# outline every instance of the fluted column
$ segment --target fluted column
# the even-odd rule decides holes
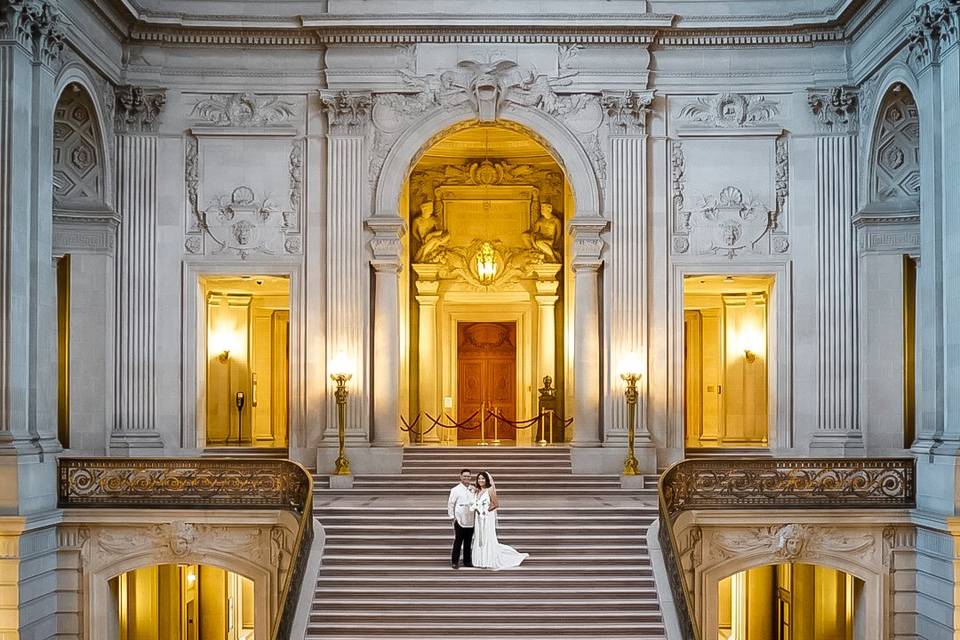
[[[370,373],[367,366],[369,345],[367,317],[370,280],[364,242],[364,221],[368,201],[365,156],[365,133],[369,120],[370,96],[365,94],[331,94],[321,93],[320,101],[328,116],[327,157],[326,237],[327,301],[326,309],[328,361],[342,351],[352,363],[353,368],[347,412],[346,427],[347,439],[355,444],[368,443]],[[323,444],[336,445],[337,437],[336,406],[328,402]],[[334,385],[327,375],[328,397],[332,397]]]
[[[118,88],[116,99],[116,123],[117,208],[120,218],[116,258],[117,293],[115,421],[110,439],[111,452],[119,455],[145,453],[164,448],[155,423],[155,321],[156,238],[157,198],[157,133],[160,113],[165,103],[165,90],[126,86]]]
[[[570,444],[576,447],[598,446],[600,442],[601,373],[600,316],[600,273],[603,262],[601,257],[604,244],[599,234],[607,227],[607,221],[599,217],[573,219],[570,223],[570,231],[574,241],[574,256],[571,264],[575,275],[574,288],[573,356],[574,360],[574,396],[575,404],[573,433]]]
[[[400,240],[404,226],[399,218],[384,220],[369,218],[366,224],[374,233],[374,238],[371,242],[373,257],[371,261],[375,276],[374,286],[373,387],[373,421],[374,445],[378,447],[399,447],[401,443],[399,435],[400,415],[399,405],[400,343],[399,274],[401,266],[400,254],[401,248]]]
[[[839,87],[829,92],[810,94],[810,105],[823,134],[817,138],[817,180],[818,306],[818,422],[810,446],[818,454],[838,454],[862,452],[864,446],[858,418],[857,372],[856,263],[853,232],[856,188],[856,158],[857,96],[850,89]]]
[[[417,264],[413,266],[417,279],[416,283],[417,293],[416,300],[419,306],[418,325],[418,403],[421,414],[428,413],[435,416],[440,413],[440,385],[438,361],[437,310],[439,282],[438,277],[440,265]],[[441,436],[440,429],[434,429],[423,436],[423,442],[438,442]],[[411,433],[411,442],[416,442],[416,436]],[[425,416],[421,421],[421,425],[425,425]]]
[[[608,160],[611,229],[610,234],[609,289],[611,293],[607,350],[610,355],[606,363],[604,437],[605,445],[625,446],[627,433],[627,410],[623,383],[620,377],[622,357],[631,351],[643,359],[646,352],[646,201],[646,120],[653,97],[653,91],[609,93],[602,96],[610,130],[610,148]],[[649,450],[650,456],[644,451],[640,454],[641,472],[656,472],[652,440],[644,418],[646,392],[644,377],[639,384],[640,395],[637,410],[636,446]]]

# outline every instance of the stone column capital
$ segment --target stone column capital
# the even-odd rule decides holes
[[[601,94],[601,104],[606,115],[611,135],[628,135],[637,136],[646,134],[646,119],[651,110],[650,106],[654,97],[654,90],[631,91],[605,91]]]
[[[364,135],[371,118],[373,99],[371,92],[325,91],[319,91],[321,107],[327,115],[329,125],[328,132],[333,135]]]
[[[166,88],[149,88],[133,85],[124,85],[117,88],[115,94],[115,129],[118,134],[133,134],[156,133],[160,122],[159,117],[166,101]]]
[[[43,0],[0,0],[0,41],[16,42],[32,53],[35,60],[49,66],[58,59],[64,45],[65,34],[60,23],[60,13],[54,3]]]
[[[386,217],[382,218],[375,216],[366,219],[366,226],[373,232],[374,236],[370,243],[373,256],[371,263],[377,271],[393,268],[388,265],[396,265],[396,271],[400,270],[402,248],[401,239],[405,230],[405,223],[399,217]]]
[[[606,229],[609,223],[605,218],[598,216],[589,216],[591,217],[575,218],[570,221],[569,226],[570,233],[573,238],[573,257],[571,263],[575,272],[587,268],[598,269],[602,262],[602,255],[605,244],[600,234]]]
[[[808,88],[808,105],[817,122],[818,128],[822,133],[837,135],[856,133],[859,123],[859,93],[857,87],[847,86],[838,86],[828,89]]]
[[[908,42],[909,62],[914,71],[919,74],[938,61],[942,54],[960,43],[960,0],[935,0],[921,5],[914,10],[909,23]]]

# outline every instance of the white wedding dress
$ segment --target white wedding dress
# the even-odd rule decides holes
[[[496,570],[518,567],[530,554],[519,552],[513,548],[498,541],[497,532],[497,511],[489,511],[490,502],[489,491],[484,489],[477,499],[477,513],[472,548],[472,561],[474,567],[487,568]]]

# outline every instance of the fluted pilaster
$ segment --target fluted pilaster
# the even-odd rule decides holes
[[[156,315],[155,310],[157,195],[157,135],[158,117],[165,101],[165,90],[146,90],[141,87],[126,86],[117,91],[116,127],[117,207],[121,220],[118,233],[117,260],[117,326],[115,415],[109,448],[119,454],[161,449],[163,444],[156,426],[155,373],[156,354],[155,333]]]
[[[853,134],[840,131],[840,135],[824,135],[817,140],[818,321],[818,428],[813,437],[811,448],[823,452],[842,453],[863,448],[862,436],[858,422],[857,381],[856,285],[857,281],[852,220],[855,208],[856,171],[855,140]]]
[[[370,376],[367,367],[366,310],[369,298],[369,269],[364,256],[364,214],[366,199],[366,174],[364,166],[364,137],[356,133],[338,130],[327,137],[327,255],[327,346],[328,358],[339,352],[345,353],[354,366],[353,377],[349,383],[351,395],[347,407],[346,431],[351,440],[366,440],[368,429]],[[334,403],[328,403],[325,440],[336,442],[337,423]],[[333,384],[328,377],[329,395],[333,393]]]

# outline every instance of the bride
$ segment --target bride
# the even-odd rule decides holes
[[[519,552],[507,545],[499,543],[497,535],[497,512],[498,504],[495,485],[491,475],[485,471],[481,471],[476,478],[477,496],[473,508],[477,513],[475,529],[472,546],[472,558],[474,567],[490,568],[495,570],[518,567],[529,554]]]

